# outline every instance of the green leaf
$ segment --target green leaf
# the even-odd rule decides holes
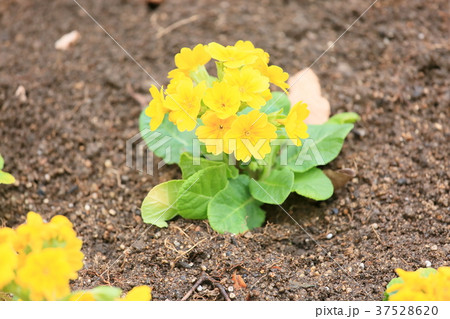
[[[0,170],[2,170],[4,166],[4,160],[2,156],[1,155],[0,153]]]
[[[260,207],[262,203],[253,198],[250,193],[249,188],[250,177],[241,174],[237,179],[230,180],[228,186],[217,194],[211,201],[208,206],[208,217],[211,227],[215,230],[220,233],[228,232],[238,234],[262,225],[265,219],[265,213]]]
[[[15,182],[15,178],[11,174],[4,172],[0,170],[0,184],[13,184]]]
[[[354,123],[360,120],[360,116],[357,113],[353,112],[342,112],[344,113],[339,113],[331,117],[325,124],[339,124]]]
[[[218,192],[226,187],[228,182],[227,177],[227,170],[225,164],[223,165],[207,167],[195,173],[187,179],[180,189],[179,192],[179,198],[176,204],[176,206],[181,216],[188,219],[203,219],[207,218],[207,208],[210,201]]]
[[[287,115],[289,113],[291,105],[290,101],[287,95],[283,92],[272,92],[272,98],[261,108],[261,112],[268,114],[275,112],[279,110],[283,110],[282,113],[283,114]]]
[[[141,214],[145,223],[153,224],[159,227],[168,227],[166,221],[171,219],[177,215],[177,211],[175,205],[179,191],[184,182],[183,180],[172,180],[153,187],[143,201],[141,208]]]
[[[331,197],[334,190],[333,185],[331,181],[320,169],[316,168],[312,168],[306,172],[302,173],[295,173],[295,177],[293,187],[293,191],[302,196],[316,200],[325,200]]]
[[[154,131],[150,131],[150,125],[149,127],[150,118],[145,113],[145,109],[141,113],[139,120],[139,128],[142,136],[148,147],[154,154],[163,159],[168,164],[179,163],[180,157],[182,153],[186,152],[193,153],[193,140],[196,139],[195,130],[191,131],[180,132],[175,125],[168,120],[168,116],[166,115],[162,123],[158,129]]]
[[[426,278],[430,275],[432,274],[436,274],[438,271],[436,269],[432,268],[420,268],[416,271],[418,271],[420,275],[420,277]]]
[[[344,140],[347,135],[353,128],[353,124],[329,124],[325,125],[309,125],[308,128],[309,138],[303,141],[303,145],[299,147],[289,145],[284,150],[283,148],[280,156],[282,166],[283,164],[283,158],[286,162],[288,167],[295,172],[305,172],[313,167],[327,164],[337,157],[342,148]]]
[[[397,284],[400,284],[404,282],[402,278],[398,277],[391,280],[386,287],[386,291],[390,286]],[[385,301],[389,300],[390,299],[388,298],[398,292],[396,291],[389,292],[391,293],[384,292],[384,296],[383,301]]]
[[[93,293],[92,294],[96,301],[112,301],[118,298],[120,298],[122,291],[120,288],[108,286],[99,286],[87,291],[91,293]]]
[[[264,106],[263,105],[259,111],[263,113],[269,114],[282,110],[282,114],[286,115],[289,113],[291,105],[288,96],[283,92],[272,92],[272,97]],[[240,115],[244,114],[248,114],[249,112],[253,110],[250,106],[239,112]]]
[[[179,165],[181,169],[183,180],[188,178],[197,172],[207,167],[224,165],[226,166],[227,174],[227,178],[235,178],[238,176],[239,172],[235,166],[229,165],[222,161],[218,161],[208,160],[204,158],[198,158],[194,159],[192,155],[188,153],[183,153],[180,158],[180,162]]]
[[[273,204],[281,204],[284,202],[291,192],[294,181],[294,174],[291,170],[287,168],[282,168],[284,169],[273,170],[267,178],[257,181],[253,179],[250,180],[249,187],[251,195],[256,199],[264,203]]]

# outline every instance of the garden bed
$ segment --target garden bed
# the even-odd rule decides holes
[[[55,214],[67,215],[84,243],[85,267],[72,287],[79,289],[109,284],[128,290],[137,285],[151,285],[154,300],[180,300],[204,271],[227,288],[233,287],[235,275],[240,275],[247,287],[232,290],[235,300],[380,300],[397,266],[410,271],[427,266],[448,266],[450,252],[449,235],[449,130],[447,124],[449,113],[448,46],[447,42],[448,2],[384,1],[376,4],[312,68],[320,77],[324,95],[330,100],[333,114],[339,111],[355,111],[363,117],[348,137],[341,154],[331,168],[351,167],[357,171],[357,176],[329,200],[317,203],[291,195],[283,207],[299,224],[295,224],[280,207],[267,205],[268,221],[265,226],[242,235],[218,234],[206,222],[175,219],[163,230],[142,223],[139,207],[150,188],[161,182],[182,177],[177,166],[165,166],[154,176],[142,174],[125,165],[125,142],[138,132],[138,118],[142,108],[130,95],[127,86],[145,95],[153,81],[72,1],[34,2],[5,0],[0,5],[0,141],[0,152],[5,159],[5,169],[16,177],[17,185],[0,187],[0,218],[8,227],[23,223],[29,210],[38,212],[48,219]],[[164,82],[166,72],[173,67],[173,56],[182,47],[213,41],[229,44],[241,39],[248,39],[271,54],[271,61],[291,74],[308,66],[371,4],[367,1],[299,2],[291,1],[181,1],[168,0],[151,12],[140,0],[79,2],[158,82]],[[66,52],[55,51],[54,42],[64,34],[76,29],[81,33],[81,41]],[[203,289],[194,293],[191,299],[222,300],[219,290],[202,283]],[[166,28],[182,18],[188,24],[172,30]],[[21,84],[26,90],[26,100],[14,95]]]

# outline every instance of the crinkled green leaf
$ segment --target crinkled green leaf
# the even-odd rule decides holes
[[[360,116],[357,113],[353,112],[342,112],[344,113],[339,113],[331,117],[325,124],[339,124],[354,123],[360,120]]]
[[[402,278],[398,277],[391,280],[386,287],[386,290],[391,286],[396,284],[400,284],[404,282]],[[388,298],[398,292],[396,291],[395,291],[388,293],[385,291],[383,301],[386,301],[390,299]]]
[[[252,197],[249,188],[250,177],[241,174],[238,178],[230,180],[227,187],[221,191],[217,193],[215,197],[211,200],[208,206],[208,217],[211,227],[215,230],[220,233],[228,232],[238,234],[261,226],[265,219],[265,213],[260,207],[262,203]]]
[[[148,147],[154,154],[163,159],[167,164],[179,163],[181,154],[185,152],[192,153],[193,151],[193,140],[196,139],[195,130],[180,132],[175,125],[168,120],[168,116],[166,115],[162,123],[158,129],[154,131],[150,131],[150,125],[149,127],[150,118],[145,113],[145,109],[141,113],[139,121],[139,128],[142,136]]]
[[[120,298],[122,291],[120,288],[108,286],[99,286],[87,291],[91,293],[96,301],[112,301],[118,298]]]
[[[213,166],[218,166],[222,165],[226,166],[227,174],[227,178],[236,178],[239,174],[238,170],[235,166],[229,165],[222,161],[216,161],[208,160],[204,158],[198,158],[194,159],[192,155],[188,153],[183,153],[181,156],[179,165],[181,169],[183,180],[188,178],[197,172],[205,168]]]
[[[294,174],[291,170],[287,168],[272,170],[270,174],[267,178],[257,181],[253,179],[250,180],[249,187],[251,195],[256,199],[264,203],[273,204],[281,204],[284,202],[291,192],[294,181]]]
[[[282,110],[281,113],[286,115],[289,113],[291,105],[288,97],[285,93],[281,92],[272,92],[272,97],[264,106],[263,105],[259,111],[263,113],[269,114]],[[247,114],[253,110],[253,108],[249,107],[248,107],[238,113],[241,114]]]
[[[11,174],[4,172],[0,170],[0,184],[13,184],[15,182],[15,178]]]
[[[316,200],[325,200],[331,197],[334,190],[333,185],[331,181],[320,169],[316,168],[312,168],[306,172],[302,173],[295,173],[294,183],[292,190],[298,194],[303,196],[309,198]]]
[[[207,208],[210,201],[218,192],[226,187],[228,182],[227,177],[227,169],[225,164],[221,165],[207,167],[195,173],[188,178],[179,190],[179,198],[176,204],[179,214],[183,217],[189,219],[203,219],[207,218]]]
[[[166,221],[171,219],[178,214],[175,204],[180,189],[184,182],[183,180],[172,180],[153,187],[143,201],[141,208],[141,214],[145,223],[153,224],[159,227],[168,227]]]
[[[282,147],[281,162],[279,163],[283,163],[283,159],[287,159],[287,166],[295,172],[305,172],[313,167],[327,164],[337,157],[341,150],[346,136],[353,129],[353,124],[328,124],[324,125],[309,125],[308,128],[309,138],[303,141],[302,146],[296,147],[292,145],[288,145],[284,150]]]

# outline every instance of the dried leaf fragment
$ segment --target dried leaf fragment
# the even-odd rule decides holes
[[[310,69],[304,69],[289,78],[288,83],[290,87],[289,92],[289,97],[292,106],[301,100],[306,103],[310,112],[309,116],[305,120],[305,124],[323,124],[330,118],[330,104],[328,100],[321,95],[321,89],[319,80],[316,74]]]
[[[238,289],[246,288],[247,286],[243,279],[241,275],[237,275],[235,271],[232,275],[232,281],[234,282],[233,286],[235,290],[240,290]]]

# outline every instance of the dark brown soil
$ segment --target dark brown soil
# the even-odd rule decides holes
[[[357,177],[328,201],[318,204],[293,195],[283,206],[300,225],[294,224],[280,208],[267,205],[268,221],[264,227],[241,236],[220,235],[211,230],[207,222],[176,219],[164,230],[142,224],[139,209],[142,199],[154,185],[180,176],[177,166],[164,167],[157,177],[142,174],[125,166],[125,141],[138,132],[137,121],[141,108],[127,93],[126,84],[145,95],[152,81],[73,1],[1,0],[0,8],[0,152],[5,158],[5,169],[17,177],[16,185],[0,187],[0,219],[7,226],[15,226],[23,222],[29,210],[37,211],[47,218],[57,214],[67,215],[84,241],[85,267],[73,285],[76,289],[111,284],[127,290],[136,285],[152,285],[154,300],[180,300],[204,270],[228,288],[233,286],[232,274],[241,275],[248,287],[232,291],[236,300],[379,300],[396,267],[412,270],[431,262],[432,267],[449,265],[450,248],[449,181],[449,47],[448,43],[449,1],[391,0],[378,1],[312,68],[321,78],[324,93],[332,103],[332,111],[357,111],[363,118],[350,135],[340,156],[331,166],[335,168],[350,167],[358,171]],[[219,1],[167,0],[152,12],[140,0],[78,1],[159,82],[165,82],[165,73],[173,67],[173,56],[181,47],[214,41],[230,44],[239,39],[248,39],[272,54],[272,61],[292,73],[310,65],[370,4],[370,0],[302,1]],[[56,51],[53,46],[58,37],[77,29],[82,35],[81,41],[67,52]],[[205,300],[222,299],[217,288],[207,284],[190,299]],[[192,17],[191,22],[159,37],[157,32],[177,21]],[[27,101],[22,102],[14,94],[20,84],[27,90]]]

